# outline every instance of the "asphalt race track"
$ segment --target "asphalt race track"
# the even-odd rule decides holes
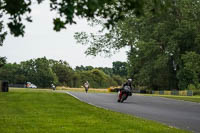
[[[82,101],[86,102],[93,105],[111,110],[119,112],[125,113],[144,118],[157,121],[172,126],[179,128],[188,130],[193,131],[196,133],[200,133],[200,104],[198,103],[189,102],[177,100],[169,99],[165,98],[148,96],[134,95],[130,97],[123,103],[118,103],[117,100],[117,94],[95,93],[72,92],[71,92],[66,92],[68,93]]]

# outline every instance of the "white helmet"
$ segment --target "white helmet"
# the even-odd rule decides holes
[[[129,82],[132,82],[132,79],[128,79]]]

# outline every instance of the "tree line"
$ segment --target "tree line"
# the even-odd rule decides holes
[[[49,59],[45,57],[44,57],[42,58],[33,59],[26,61],[20,62],[19,64],[15,63],[7,63],[0,67],[0,80],[8,80],[10,84],[26,84],[24,83],[29,82],[33,83],[39,87],[44,88],[52,87],[51,86],[51,84],[54,84],[58,86],[76,87],[80,87],[87,81],[89,81],[91,87],[96,88],[104,88],[112,86],[121,86],[125,80],[127,75],[127,70],[123,68],[127,68],[127,63],[118,61],[117,62],[113,62],[113,66],[112,68],[104,67],[97,67],[97,68],[90,66],[78,66],[74,69],[71,68],[69,64],[65,61],[59,60],[60,61]]]

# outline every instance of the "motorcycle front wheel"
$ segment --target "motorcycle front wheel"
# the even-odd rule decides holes
[[[128,95],[124,93],[123,95],[122,93],[121,103],[124,103],[122,102],[126,99],[126,95]]]

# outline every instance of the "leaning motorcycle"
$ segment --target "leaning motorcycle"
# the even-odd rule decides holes
[[[132,92],[130,86],[125,86],[125,87],[119,90],[118,93],[118,102],[119,102],[123,103],[128,97],[129,96],[133,95],[132,94]]]

